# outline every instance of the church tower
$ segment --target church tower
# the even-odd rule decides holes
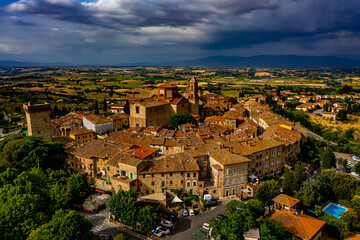
[[[195,77],[192,77],[191,81],[190,79],[189,92],[189,99],[198,99],[198,83]]]
[[[188,89],[189,95],[188,100],[190,103],[190,113],[194,115],[200,115],[200,108],[198,90],[198,83],[196,78],[194,77],[193,76],[188,87]]]
[[[50,116],[51,107],[49,103],[37,104],[36,104],[29,102],[26,106],[26,104],[23,105],[24,111],[25,109],[27,123],[28,131],[27,135],[30,136],[39,135],[37,136],[42,136],[44,141],[52,141],[51,127]]]

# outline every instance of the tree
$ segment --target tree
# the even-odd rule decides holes
[[[356,192],[360,186],[360,181],[348,174],[342,172],[338,172],[334,170],[322,170],[317,176],[316,183],[316,187],[320,194],[330,199],[336,200],[343,199],[350,201],[354,196]]]
[[[53,215],[51,220],[47,223],[32,231],[27,239],[29,240],[48,239],[57,239],[66,240],[66,239],[83,240],[92,239],[93,235],[91,231],[92,226],[91,222],[86,219],[83,215],[76,212],[72,210],[64,210],[60,209]]]
[[[262,203],[270,208],[270,207],[272,203],[272,199],[280,193],[279,187],[279,183],[275,180],[273,179],[271,180],[270,180],[262,182],[257,190],[257,194],[256,194],[258,201],[259,199]]]
[[[281,184],[281,186],[283,193],[293,196],[294,194],[295,189],[296,185],[294,183],[294,172],[288,169],[285,169],[285,171],[282,177]]]
[[[121,233],[117,235],[114,239],[115,240],[128,240],[128,237]]]
[[[334,167],[335,167],[335,156],[331,148],[327,148],[323,155],[322,159],[322,163],[324,168],[327,169]]]
[[[135,227],[137,221],[138,211],[138,203],[135,194],[130,192],[131,191],[127,191],[119,190],[118,193],[111,197],[109,204],[110,208],[110,212],[115,218],[119,220],[124,224],[131,227]]]
[[[269,218],[264,218],[260,223],[260,232],[261,240],[274,240],[281,239],[283,240],[290,239],[290,235],[286,232],[286,230],[280,222],[272,220]]]
[[[327,225],[328,230],[331,234],[331,235],[341,239],[345,239],[349,234],[350,233],[349,230],[348,225],[345,221],[340,218],[339,219],[334,217],[332,214],[326,214],[322,216],[321,215],[320,219],[326,222],[326,227]]]
[[[103,111],[106,112],[107,110],[107,105],[106,98],[104,98],[103,103]]]
[[[322,212],[322,206],[318,205],[315,205],[315,209],[314,212],[316,216],[320,216],[320,215]]]
[[[74,173],[68,180],[68,194],[70,203],[76,204],[78,205],[82,205],[86,198],[87,198],[91,195],[92,191],[90,186],[87,180],[86,176],[80,173]]]
[[[348,119],[347,115],[347,111],[345,110],[341,110],[337,113],[336,118],[337,120],[343,122],[347,121]]]
[[[354,212],[350,211],[346,211],[341,215],[341,219],[346,222],[350,231],[352,231],[356,230],[359,226],[359,219],[357,215]]]
[[[138,210],[137,220],[140,224],[141,226],[141,230],[144,232],[149,232],[153,230],[156,226],[157,224],[158,216],[157,214],[151,206],[144,206],[146,207],[141,207],[139,211]]]
[[[196,121],[194,117],[190,114],[175,114],[171,116],[169,120],[169,124],[175,129],[177,129],[179,125],[185,124],[188,123],[196,123]]]
[[[211,229],[212,227],[212,238],[223,240],[228,239],[232,240],[243,239],[243,232],[251,229],[255,227],[256,221],[252,214],[248,209],[243,209],[245,210],[235,211],[228,215],[228,218],[223,220],[219,220],[215,218],[211,219],[210,224]]]
[[[124,106],[124,113],[129,114],[130,114],[130,105],[128,100],[127,100]]]
[[[265,214],[265,207],[263,203],[261,201],[257,200],[249,200],[246,204],[246,208],[248,208],[250,212],[252,212],[254,217],[257,219]]]
[[[360,214],[360,196],[356,195],[351,199],[351,204],[354,211],[358,214]]]
[[[315,204],[317,204],[321,202],[322,198],[321,194],[319,194],[318,190],[315,186],[316,182],[314,181],[304,181],[301,185],[299,192],[297,192],[296,196],[301,199],[301,203],[306,207],[308,208],[312,208]]]
[[[43,141],[40,136],[26,136],[23,134],[16,134],[7,137],[2,141],[0,143],[0,166],[10,167],[9,166],[16,168],[20,170],[25,170],[30,169],[33,167],[39,166],[43,169],[59,169],[63,167],[65,160],[66,155],[64,151],[63,144],[57,143],[47,142]]]
[[[294,169],[294,173],[293,178],[294,176],[294,182],[295,186],[299,186],[297,188],[297,191],[300,187],[302,183],[302,182],[306,180],[307,173],[306,172],[305,164],[303,162],[299,161],[295,164]]]
[[[358,162],[354,165],[354,169],[357,174],[360,174],[360,162]]]
[[[99,101],[95,100],[94,105],[94,114],[99,114],[99,111],[98,102]]]
[[[243,202],[236,200],[232,200],[225,205],[225,210],[226,208],[227,212],[231,214],[232,213],[235,211],[237,211],[241,209],[245,209],[245,204]]]
[[[47,203],[43,201],[39,195],[29,193],[25,193],[23,187],[18,186],[7,185],[0,189],[0,239],[11,239],[15,240],[20,239],[25,239],[32,230],[43,224],[47,221],[47,217],[44,211],[44,205]]]

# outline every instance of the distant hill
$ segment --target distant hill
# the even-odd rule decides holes
[[[75,64],[63,63],[64,62],[50,63],[45,63],[29,62],[25,62],[6,60],[2,60],[4,61],[0,61],[0,67],[41,67],[60,66],[76,66]]]
[[[90,66],[120,66],[124,67],[133,66],[133,67],[140,66],[172,66],[195,67],[211,67],[234,68],[254,67],[275,68],[322,68],[327,67],[331,68],[338,67],[360,67],[360,60],[341,57],[329,56],[310,56],[288,55],[281,55],[277,56],[271,55],[260,55],[258,56],[247,57],[229,56],[213,56],[190,60],[176,61],[170,61],[162,63],[131,63],[111,64],[107,65],[101,64],[97,65],[93,64]],[[25,62],[3,60],[5,61],[0,61],[0,67],[36,67],[34,66],[44,67],[88,66],[84,64],[75,64],[59,62],[55,63],[47,63]]]
[[[260,55],[258,56],[247,57],[227,56],[214,56],[197,59],[193,60],[173,62],[172,63],[162,64],[165,66],[187,66],[192,67],[196,66],[203,67],[228,67],[233,68],[254,67],[277,68],[309,68],[332,67],[360,67],[360,60],[339,57],[329,56],[309,56],[287,55],[281,55],[277,56],[269,55]]]

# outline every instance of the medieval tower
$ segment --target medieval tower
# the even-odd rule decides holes
[[[199,115],[200,113],[200,108],[198,90],[198,83],[195,77],[192,77],[191,81],[190,79],[190,83],[187,90],[189,91],[189,95],[188,100],[190,103],[190,113],[195,115]]]
[[[36,104],[29,102],[26,106],[26,104],[23,105],[24,111],[25,109],[27,123],[28,131],[27,135],[30,136],[36,136],[34,135],[42,136],[45,141],[52,141],[51,127],[50,116],[51,107],[49,103],[37,104]]]

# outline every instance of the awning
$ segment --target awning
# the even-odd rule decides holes
[[[172,203],[182,203],[183,202],[177,195],[173,198]]]
[[[245,194],[250,194],[252,192],[248,189],[242,189],[241,191]]]
[[[252,180],[257,180],[255,179],[259,178],[254,175],[250,175],[249,178]]]

